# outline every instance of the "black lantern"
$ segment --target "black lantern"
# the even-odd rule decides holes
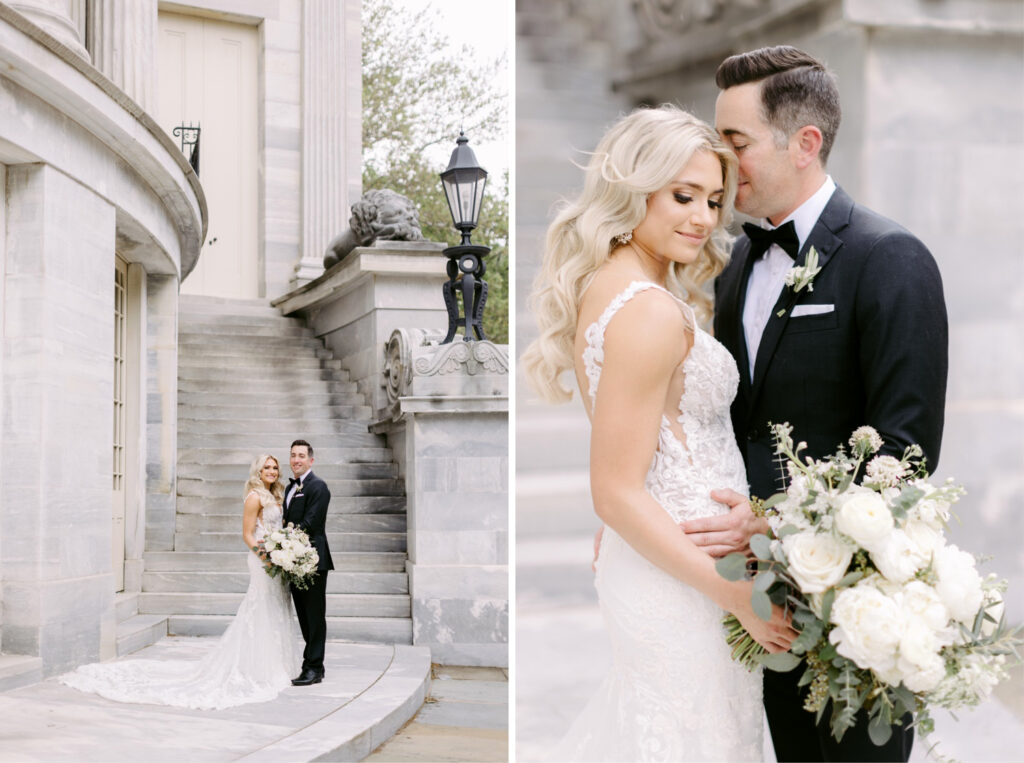
[[[470,233],[477,226],[487,175],[487,171],[480,167],[464,133],[461,132],[447,168],[440,176],[454,224],[461,234],[460,245],[447,248],[443,252],[448,259],[447,268],[449,279],[442,288],[449,318],[448,332],[442,343],[452,342],[459,325],[465,328],[464,341],[471,341],[471,329],[479,340],[486,339],[482,325],[483,312],[489,286],[483,279],[486,269],[482,258],[491,251],[489,247],[471,244]],[[457,291],[461,284],[464,317],[460,318]]]

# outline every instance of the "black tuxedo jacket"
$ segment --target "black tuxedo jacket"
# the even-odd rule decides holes
[[[765,499],[784,487],[768,423],[791,423],[795,442],[806,441],[809,447],[801,454],[817,458],[833,453],[861,424],[874,426],[885,441],[883,452],[900,457],[905,447],[916,442],[923,448],[930,472],[938,462],[943,424],[947,369],[948,327],[941,280],[935,260],[922,242],[899,225],[855,203],[841,188],[837,188],[801,249],[796,264],[803,265],[811,245],[818,251],[820,271],[813,281],[813,291],[784,288],[761,337],[751,381],[742,317],[748,278],[751,271],[750,241],[745,235],[737,239],[730,262],[716,281],[715,333],[739,364],[741,381],[732,409],[733,428],[746,463],[751,494]],[[793,308],[802,305],[820,305],[825,312],[793,316]]]
[[[285,509],[283,521],[286,525],[290,522],[307,533],[319,556],[318,571],[334,570],[334,566],[327,539],[325,527],[327,513],[331,495],[327,484],[310,471],[303,481],[301,486]]]

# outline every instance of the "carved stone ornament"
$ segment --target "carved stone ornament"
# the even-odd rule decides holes
[[[369,191],[351,207],[350,227],[331,241],[324,255],[324,267],[329,268],[342,260],[357,246],[371,246],[375,240],[417,241],[423,239],[416,206],[410,199],[389,189]]]
[[[383,383],[389,404],[384,412],[385,417],[397,420],[400,416],[400,400],[407,397],[446,398],[502,394],[507,395],[509,360],[506,349],[486,340],[440,344],[445,334],[443,330],[409,329],[396,329],[384,347]]]
[[[649,38],[662,39],[675,36],[696,26],[713,22],[730,6],[740,6],[744,8],[752,8],[761,4],[763,0],[633,0],[633,8],[642,29]]]

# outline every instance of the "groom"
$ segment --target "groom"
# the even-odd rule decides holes
[[[290,586],[305,645],[301,674],[291,682],[296,686],[305,686],[321,682],[324,676],[324,659],[326,635],[326,583],[328,571],[334,569],[325,531],[325,522],[331,495],[326,483],[310,471],[314,460],[312,446],[305,440],[297,439],[290,446],[290,464],[294,477],[290,480],[285,496],[284,524],[291,523],[307,533],[319,556],[317,571],[309,587],[305,590]]]
[[[731,261],[716,282],[715,335],[737,359],[741,381],[732,409],[733,428],[745,460],[751,494],[765,499],[783,487],[768,423],[791,423],[795,441],[807,441],[806,455],[817,459],[832,453],[861,425],[873,425],[885,441],[884,453],[901,456],[907,445],[919,443],[933,472],[939,456],[947,376],[947,321],[939,269],[925,245],[902,227],[856,203],[826,174],[825,165],[840,122],[839,96],[833,75],[817,60],[794,47],[778,46],[731,56],[717,70],[716,129],[740,159],[736,209],[763,222],[761,226],[747,224],[734,246]],[[864,713],[838,744],[830,737],[827,712],[820,726],[802,706],[805,691],[796,685],[802,671],[764,673],[764,701],[778,761],[908,760],[913,739],[906,717],[885,746],[877,747],[868,738]],[[731,491],[715,491],[712,496],[733,508],[726,515],[683,523],[690,537],[715,557],[746,548],[751,534],[767,530],[767,524],[753,515],[745,498]],[[817,251],[819,270],[810,287],[797,291],[783,283],[790,267],[804,265],[811,246]]]

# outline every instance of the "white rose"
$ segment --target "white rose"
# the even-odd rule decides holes
[[[872,490],[856,490],[852,489],[843,494],[850,496],[841,503],[836,513],[836,525],[839,530],[865,548],[870,550],[883,540],[893,527],[893,518],[891,512],[883,499]]]
[[[882,574],[891,581],[902,583],[908,580],[929,561],[930,556],[925,556],[911,541],[904,531],[899,529],[894,529],[885,538],[878,542],[870,553],[871,559]]]
[[[789,571],[805,594],[820,593],[835,585],[844,576],[852,558],[853,550],[830,534],[816,534],[812,532],[801,532],[786,536],[782,543],[789,562]]]
[[[955,620],[970,626],[982,603],[983,595],[981,578],[976,569],[974,558],[954,545],[948,545],[935,552],[934,566],[938,579],[935,589]]]
[[[904,616],[896,601],[883,593],[869,583],[862,581],[854,587],[840,590],[836,596],[830,618],[836,627],[830,632],[830,641],[836,645],[838,653],[854,661],[859,667],[870,668],[880,673],[891,673],[896,666],[897,652],[903,630]]]

